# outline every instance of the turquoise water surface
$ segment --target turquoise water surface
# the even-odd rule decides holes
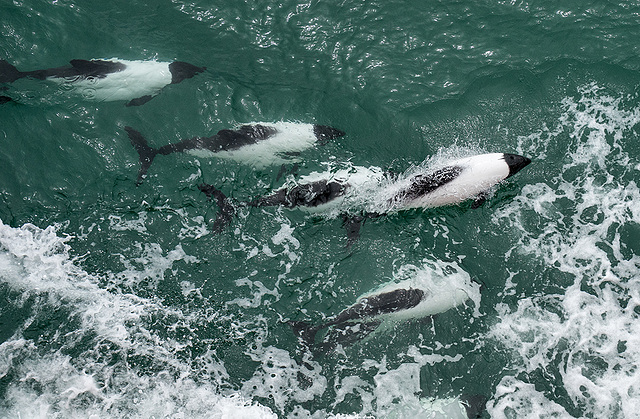
[[[208,68],[201,74],[165,89],[142,107],[126,107],[124,101],[100,101],[72,90],[72,85],[29,79],[0,84],[0,95],[13,99],[0,105],[0,418],[210,418],[440,417],[435,402],[468,394],[487,398],[484,418],[634,418],[640,408],[640,4],[602,1],[379,1],[351,2],[123,1],[93,2],[18,0],[0,3],[0,57],[23,71],[64,66],[72,59],[179,60]],[[403,211],[365,220],[356,243],[348,248],[342,218],[277,207],[243,207],[221,235],[210,232],[218,207],[197,189],[202,182],[217,186],[236,203],[260,196],[294,178],[333,168],[371,166],[397,173],[410,173],[454,157],[493,152],[517,153],[533,159],[530,165],[498,186],[478,210],[471,203],[434,209]],[[408,279],[467,281],[470,300],[433,318],[397,322],[325,354],[305,351],[287,321],[319,323],[354,303],[360,295],[389,282]],[[135,127],[156,147],[256,121],[326,124],[343,130],[347,135],[301,152],[290,164],[257,165],[180,153],[157,157],[142,185],[135,185],[140,162],[123,127]]]

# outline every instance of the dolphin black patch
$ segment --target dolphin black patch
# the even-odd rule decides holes
[[[266,126],[259,124],[253,125],[243,125],[237,130],[222,130],[217,133],[217,140],[212,142],[214,144],[212,148],[206,147],[213,151],[224,150],[233,150],[265,140],[273,136],[278,132],[275,128]]]
[[[126,65],[120,62],[101,60],[83,60],[75,59],[70,61],[74,72],[76,76],[105,78],[109,74],[123,71],[126,67]],[[55,77],[70,77],[66,75],[58,75]]]
[[[336,198],[343,195],[348,187],[348,184],[343,184],[333,181],[321,180],[314,183],[297,185],[290,189],[282,188],[270,195],[263,197],[251,202],[250,205],[258,207],[263,206],[273,206],[282,205],[288,208],[299,207],[297,206],[315,207],[327,203]]]
[[[265,197],[261,197],[253,201],[241,203],[253,207],[276,206],[282,205],[290,208],[298,206],[314,207],[330,201],[335,198],[344,194],[348,184],[341,184],[337,182],[323,180],[309,184],[298,185],[290,189],[284,188],[280,189]],[[218,205],[219,211],[212,229],[214,233],[219,233],[223,231],[230,222],[236,211],[230,201],[223,193],[213,186],[205,183],[198,186],[200,190],[207,195],[210,199],[214,199]],[[142,170],[147,168],[153,158],[150,159],[143,157],[149,154],[143,145],[134,145],[139,152]],[[136,135],[130,134],[133,143]],[[142,179],[139,175],[139,181]]]
[[[318,140],[319,144],[323,145],[327,143],[329,140],[338,138],[344,136],[345,132],[329,126],[323,125],[314,125],[313,130],[314,134]]]
[[[488,193],[487,192],[483,192],[476,196],[471,206],[472,209],[477,209],[484,204],[484,203],[488,197]]]
[[[99,78],[103,78],[112,73],[122,71],[126,68],[125,64],[119,62],[100,60],[71,60],[71,67],[59,67],[33,71],[21,72],[21,77],[29,77],[41,80],[51,77],[60,78],[73,78],[77,77],[84,78],[92,77]]]
[[[150,101],[155,96],[149,95],[146,95],[133,99],[128,102],[124,105],[128,107],[133,106],[140,106]]]
[[[181,140],[180,142],[163,146],[158,149],[158,154],[167,155],[176,152],[181,152],[199,149],[214,152],[237,150],[245,146],[255,144],[272,136],[277,133],[277,129],[257,124],[252,126],[248,125],[241,126],[238,130],[223,129],[214,135],[209,137],[195,137],[188,139]]]
[[[350,216],[344,213],[343,218],[343,227],[345,228],[347,235],[347,249],[351,246],[358,240],[360,231],[364,217],[361,215]]]
[[[395,197],[391,199],[392,202],[409,201],[425,195],[450,182],[459,176],[463,169],[462,167],[456,166],[448,166],[431,173],[425,174],[418,174],[412,178],[410,186],[406,189],[398,193]]]
[[[0,82],[9,83],[24,77],[28,77],[43,80],[49,77],[66,78],[80,77],[84,78],[89,77],[103,78],[110,74],[124,70],[127,67],[123,63],[111,61],[99,60],[71,60],[71,66],[58,67],[46,69],[22,72],[5,60],[0,60]]]
[[[338,314],[333,321],[329,322],[328,325],[337,324],[348,321],[362,318],[380,316],[378,315],[393,313],[400,310],[405,310],[417,306],[422,300],[425,294],[423,290],[410,288],[408,289],[399,289],[379,294],[364,298],[351,307]]]
[[[155,157],[159,152],[148,145],[147,141],[141,133],[126,125],[125,130],[129,137],[131,143],[139,155],[140,167],[136,182],[137,185],[140,185]]]
[[[514,175],[529,164],[531,163],[531,159],[519,155],[504,153],[503,156],[504,159],[509,168],[509,175],[506,177],[510,177]]]

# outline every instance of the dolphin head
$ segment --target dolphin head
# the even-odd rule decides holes
[[[207,69],[204,67],[198,67],[194,65],[184,62],[180,61],[176,61],[169,64],[169,69],[171,73],[172,77],[171,84],[176,84],[186,79],[191,78]]]
[[[532,163],[530,159],[519,155],[513,154],[503,153],[503,157],[509,168],[509,175],[506,177],[509,177],[514,175],[529,164]]]
[[[345,132],[329,126],[323,125],[314,125],[313,130],[314,134],[320,143],[323,144],[329,140],[341,137],[345,135]]]

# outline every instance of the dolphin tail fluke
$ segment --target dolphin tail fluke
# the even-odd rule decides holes
[[[212,232],[215,234],[222,233],[230,223],[234,215],[236,210],[228,197],[218,189],[211,185],[204,183],[197,186],[201,192],[205,193],[209,199],[215,199],[219,209],[216,219],[212,227]]]
[[[316,335],[319,330],[318,328],[309,323],[301,321],[288,321],[288,323],[292,328],[295,335],[301,338],[306,345],[310,348],[315,345],[315,339]]]
[[[10,83],[23,77],[24,77],[24,74],[17,70],[17,68],[9,63],[5,60],[0,60],[0,83]]]
[[[347,235],[347,243],[346,247],[349,248],[356,243],[359,238],[360,234],[360,229],[364,219],[361,215],[351,216],[344,214],[343,217],[343,225],[346,231]]]
[[[149,146],[146,140],[141,133],[126,125],[125,129],[133,146],[138,153],[141,166],[138,175],[136,182],[137,186],[141,184],[149,168],[158,152],[157,150]]]

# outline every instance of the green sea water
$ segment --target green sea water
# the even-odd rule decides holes
[[[122,101],[99,102],[74,94],[68,86],[26,79],[0,85],[0,94],[14,99],[0,107],[0,418],[374,417],[441,417],[424,403],[473,393],[487,397],[483,418],[634,418],[640,410],[640,91],[640,4],[623,2],[479,1],[252,2],[222,1],[92,2],[17,0],[0,3],[0,57],[23,71],[63,66],[73,59],[180,60],[207,67],[206,72],[167,88],[144,106],[126,107]],[[376,166],[399,174],[459,155],[502,152],[530,157],[533,163],[495,189],[479,210],[464,205],[396,213],[364,221],[358,241],[348,248],[342,218],[314,216],[296,209],[243,207],[221,235],[210,232],[218,209],[196,186],[203,182],[215,185],[237,202],[263,195],[283,184],[280,164],[262,167],[180,153],[156,158],[143,184],[136,186],[139,161],[123,127],[134,126],[156,147],[255,121],[312,123],[336,126],[347,135],[301,152],[297,168],[284,167],[293,178],[339,165]],[[480,287],[481,297],[432,318],[401,322],[322,356],[305,352],[286,321],[320,322],[354,303],[358,296],[390,281],[439,272],[463,274]]]

